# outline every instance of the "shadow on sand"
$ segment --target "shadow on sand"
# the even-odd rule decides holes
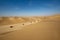
[[[15,31],[8,31],[10,32],[1,33],[0,35],[4,35]]]

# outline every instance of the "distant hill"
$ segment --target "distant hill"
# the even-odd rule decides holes
[[[22,18],[18,17],[0,17],[0,25],[10,24],[19,23],[26,21]]]
[[[18,16],[14,17],[0,17],[0,25],[13,24],[25,22],[26,22],[30,21],[28,22],[34,21],[40,19],[44,22],[44,21],[49,22],[47,21],[51,22],[56,21],[60,22],[60,14],[54,14],[56,15],[47,16],[37,17],[39,16],[35,17],[36,16],[32,17],[16,17]]]

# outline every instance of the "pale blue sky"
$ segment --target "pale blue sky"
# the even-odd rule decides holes
[[[0,16],[41,16],[55,14],[56,13],[60,13],[60,0],[0,0]]]

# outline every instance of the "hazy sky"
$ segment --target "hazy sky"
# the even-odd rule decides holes
[[[60,13],[60,0],[0,0],[0,16],[36,16],[49,15],[56,13]]]

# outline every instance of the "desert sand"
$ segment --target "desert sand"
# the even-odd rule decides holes
[[[21,30],[16,30],[16,31],[6,32],[6,33],[0,34],[0,40],[60,40],[60,16],[57,16],[55,15],[56,16],[42,17],[42,18],[40,17],[38,19],[41,19],[41,20],[37,20],[40,21],[40,22],[37,23],[35,24],[28,25],[23,27]],[[34,22],[36,19],[33,20]],[[33,18],[32,19],[33,19]],[[32,21],[32,20],[31,20]],[[42,21],[41,21],[42,20]],[[30,21],[29,21],[30,22]],[[4,25],[4,24],[3,25]],[[6,24],[7,25],[7,24]]]

